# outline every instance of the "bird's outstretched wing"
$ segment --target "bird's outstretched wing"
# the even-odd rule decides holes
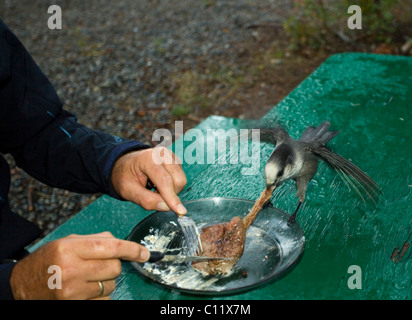
[[[259,140],[264,142],[268,142],[274,145],[276,145],[280,143],[289,137],[289,135],[286,130],[281,127],[278,127],[274,128],[256,128],[252,129],[248,128],[246,133],[244,132],[239,134],[240,139],[247,139],[251,137],[253,137],[252,136],[251,132],[254,131],[258,130],[259,132]]]
[[[305,149],[312,152],[313,154],[333,167],[348,187],[356,191],[365,203],[366,202],[363,193],[376,204],[379,196],[382,192],[379,186],[375,183],[373,179],[371,178],[358,167],[341,156],[335,153],[322,144],[317,144],[311,143],[305,145]]]
[[[285,140],[289,137],[289,135],[285,129],[281,127],[276,127],[274,128],[260,128],[260,140],[262,141],[269,142],[275,145]]]
[[[280,122],[276,120],[270,119],[260,119],[258,120],[249,120],[245,123],[240,125],[241,132],[240,133],[240,138],[249,138],[252,136],[251,132],[259,131],[259,137],[260,141],[265,142],[272,143],[270,144],[276,145],[290,137],[289,134]],[[243,131],[241,130],[246,130],[248,132]]]

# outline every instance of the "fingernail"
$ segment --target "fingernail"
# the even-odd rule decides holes
[[[140,255],[141,262],[142,261],[147,261],[149,259],[150,255],[150,254],[149,250],[145,249],[142,249]]]
[[[170,209],[168,205],[163,201],[162,201],[158,203],[157,206],[157,210],[162,211],[170,211]]]
[[[180,203],[177,207],[177,213],[183,215],[187,213],[187,209],[181,204]]]

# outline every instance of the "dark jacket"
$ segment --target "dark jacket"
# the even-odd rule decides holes
[[[21,43],[0,19],[0,153],[5,154],[9,153],[14,157],[16,164],[35,178],[51,186],[81,193],[105,193],[118,198],[111,184],[110,177],[115,161],[126,152],[149,147],[136,141],[130,141],[85,127],[77,122],[75,116],[62,109],[62,104],[53,87]],[[13,299],[9,283],[10,274],[15,263],[7,259],[21,259],[24,248],[41,234],[37,226],[13,212],[9,206],[8,195],[10,184],[10,169],[4,158],[0,154],[0,299]]]

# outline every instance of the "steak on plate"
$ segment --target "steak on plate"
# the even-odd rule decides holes
[[[200,237],[203,249],[201,256],[213,257],[232,258],[232,260],[214,260],[198,262],[193,262],[192,266],[197,269],[211,275],[214,274],[228,274],[243,254],[246,237],[246,232],[248,228],[254,220],[264,204],[269,200],[273,192],[273,188],[265,188],[265,189],[248,214],[243,219],[238,216],[233,217],[229,222],[221,223],[205,227],[201,231]]]

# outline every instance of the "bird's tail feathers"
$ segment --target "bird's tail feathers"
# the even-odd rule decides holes
[[[325,144],[335,137],[340,131],[329,131],[330,123],[326,121],[322,123],[317,127],[313,127],[311,126],[306,129],[303,133],[300,139],[301,141],[308,142],[316,142],[318,143]]]

